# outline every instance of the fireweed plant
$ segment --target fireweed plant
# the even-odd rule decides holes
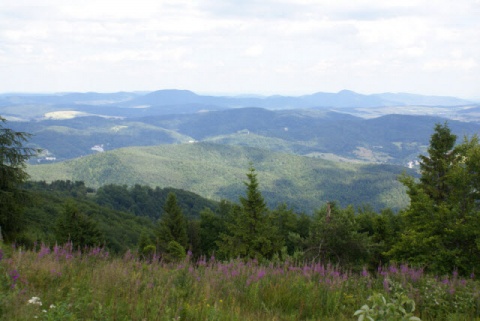
[[[357,320],[362,313],[374,319],[378,311],[357,312],[366,307],[373,308],[373,304],[394,303],[405,308],[405,315],[411,320],[480,320],[480,284],[473,275],[469,278],[463,278],[455,273],[445,276],[426,275],[423,270],[406,265],[380,267],[374,271],[363,270],[357,274],[331,264],[318,262],[261,262],[239,259],[223,262],[212,257],[195,260],[189,255],[184,260],[174,263],[163,262],[155,257],[149,260],[142,260],[135,253],[127,252],[121,257],[113,257],[102,248],[75,249],[71,244],[51,247],[42,244],[34,250],[2,247],[0,266],[0,320],[231,320]]]

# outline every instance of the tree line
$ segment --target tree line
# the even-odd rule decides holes
[[[144,259],[178,260],[190,255],[197,258],[214,256],[218,259],[226,260],[237,257],[271,261],[280,260],[311,260],[329,262],[356,269],[397,262],[421,266],[434,273],[448,273],[455,270],[463,274],[472,273],[480,262],[480,213],[479,209],[480,191],[480,146],[477,136],[458,142],[445,122],[435,126],[426,155],[420,157],[420,180],[404,174],[400,178],[410,199],[410,205],[396,214],[389,208],[378,212],[367,206],[356,209],[352,206],[340,207],[333,201],[316,210],[312,216],[295,212],[283,203],[272,209],[268,208],[260,191],[257,177],[253,163],[246,173],[245,192],[237,202],[199,200],[191,193],[179,190],[153,188],[136,185],[132,187],[111,185],[105,186],[96,191],[90,190],[79,182],[30,183],[30,189],[43,185],[43,189],[63,186],[64,190],[70,190],[70,197],[92,200],[106,209],[128,212],[149,222],[137,230],[135,247]],[[0,224],[5,241],[14,241],[21,235],[23,198],[29,195],[24,187],[27,179],[24,162],[36,151],[23,147],[29,134],[14,132],[1,126],[0,139],[1,171],[0,198]],[[55,218],[54,239],[58,241],[71,241],[80,246],[104,243],[106,239],[94,218],[80,211],[74,200],[64,202],[62,211]]]

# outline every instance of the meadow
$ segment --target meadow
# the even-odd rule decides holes
[[[374,320],[480,320],[480,284],[474,274],[464,278],[455,273],[445,276],[427,275],[422,269],[404,265],[381,266],[374,270],[349,271],[325,262],[299,262],[274,260],[263,262],[239,259],[222,262],[212,257],[195,259],[189,254],[186,259],[178,262],[163,262],[154,256],[147,259],[128,251],[122,256],[115,256],[100,248],[75,249],[71,244],[50,246],[39,244],[28,250],[15,246],[0,244],[0,320],[355,320],[369,317]]]

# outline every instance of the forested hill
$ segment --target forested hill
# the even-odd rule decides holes
[[[10,126],[15,130],[34,134],[29,141],[29,146],[39,148],[44,151],[36,161],[48,162],[65,160],[96,153],[100,151],[132,146],[152,146],[160,144],[175,144],[193,141],[209,141],[229,145],[249,146],[301,155],[359,160],[363,161],[388,163],[405,166],[425,152],[434,123],[445,123],[445,118],[428,116],[392,115],[366,119],[339,112],[312,110],[270,110],[259,108],[236,108],[226,110],[197,113],[154,116],[123,119],[88,116],[69,119],[47,119],[29,122],[10,122]],[[449,120],[449,125],[454,133],[460,137],[478,132],[480,128],[479,124]]]
[[[151,147],[130,147],[54,164],[29,166],[28,171],[32,179],[49,181],[58,180],[84,181],[87,186],[98,187],[107,184],[131,185],[140,184],[163,187],[171,187],[191,191],[209,199],[217,200],[224,199],[237,201],[244,189],[245,172],[251,162],[257,170],[261,190],[269,206],[274,207],[284,202],[298,211],[312,212],[328,201],[335,201],[344,206],[352,204],[356,206],[370,204],[376,209],[387,207],[398,209],[407,205],[407,196],[397,178],[405,169],[401,167],[386,165],[370,165],[335,162],[247,147],[221,145],[209,143],[193,143],[177,145],[163,145]]]
[[[131,187],[115,185],[107,185],[95,191],[79,181],[54,181],[50,183],[29,181],[22,186],[29,194],[24,209],[23,223],[26,228],[24,236],[16,241],[28,243],[33,240],[40,240],[49,244],[55,244],[58,240],[59,235],[58,226],[59,220],[65,213],[67,204],[74,202],[78,212],[86,216],[90,222],[93,222],[100,236],[97,240],[115,252],[123,252],[137,247],[141,233],[151,236],[154,234],[154,226],[164,213],[165,201],[169,193],[175,193],[179,206],[187,219],[192,220],[199,219],[201,211],[207,209],[215,211],[218,207],[218,203],[203,198],[193,193],[183,190],[168,188],[163,189],[137,185]]]

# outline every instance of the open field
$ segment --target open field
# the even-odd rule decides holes
[[[474,275],[463,279],[455,273],[448,276],[435,276],[425,275],[422,269],[416,269],[406,265],[382,267],[375,271],[345,271],[338,267],[325,263],[274,261],[267,263],[236,260],[225,262],[202,258],[194,259],[189,257],[184,261],[173,263],[141,260],[128,251],[123,257],[112,257],[100,248],[85,249],[83,253],[67,246],[38,246],[34,251],[2,246],[0,253],[0,320],[143,320],[355,320],[353,313],[365,304],[371,304],[367,299],[377,292],[396,307],[404,307],[407,312],[412,310],[411,299],[417,304],[412,314],[424,320],[480,320],[480,303],[479,284]]]

